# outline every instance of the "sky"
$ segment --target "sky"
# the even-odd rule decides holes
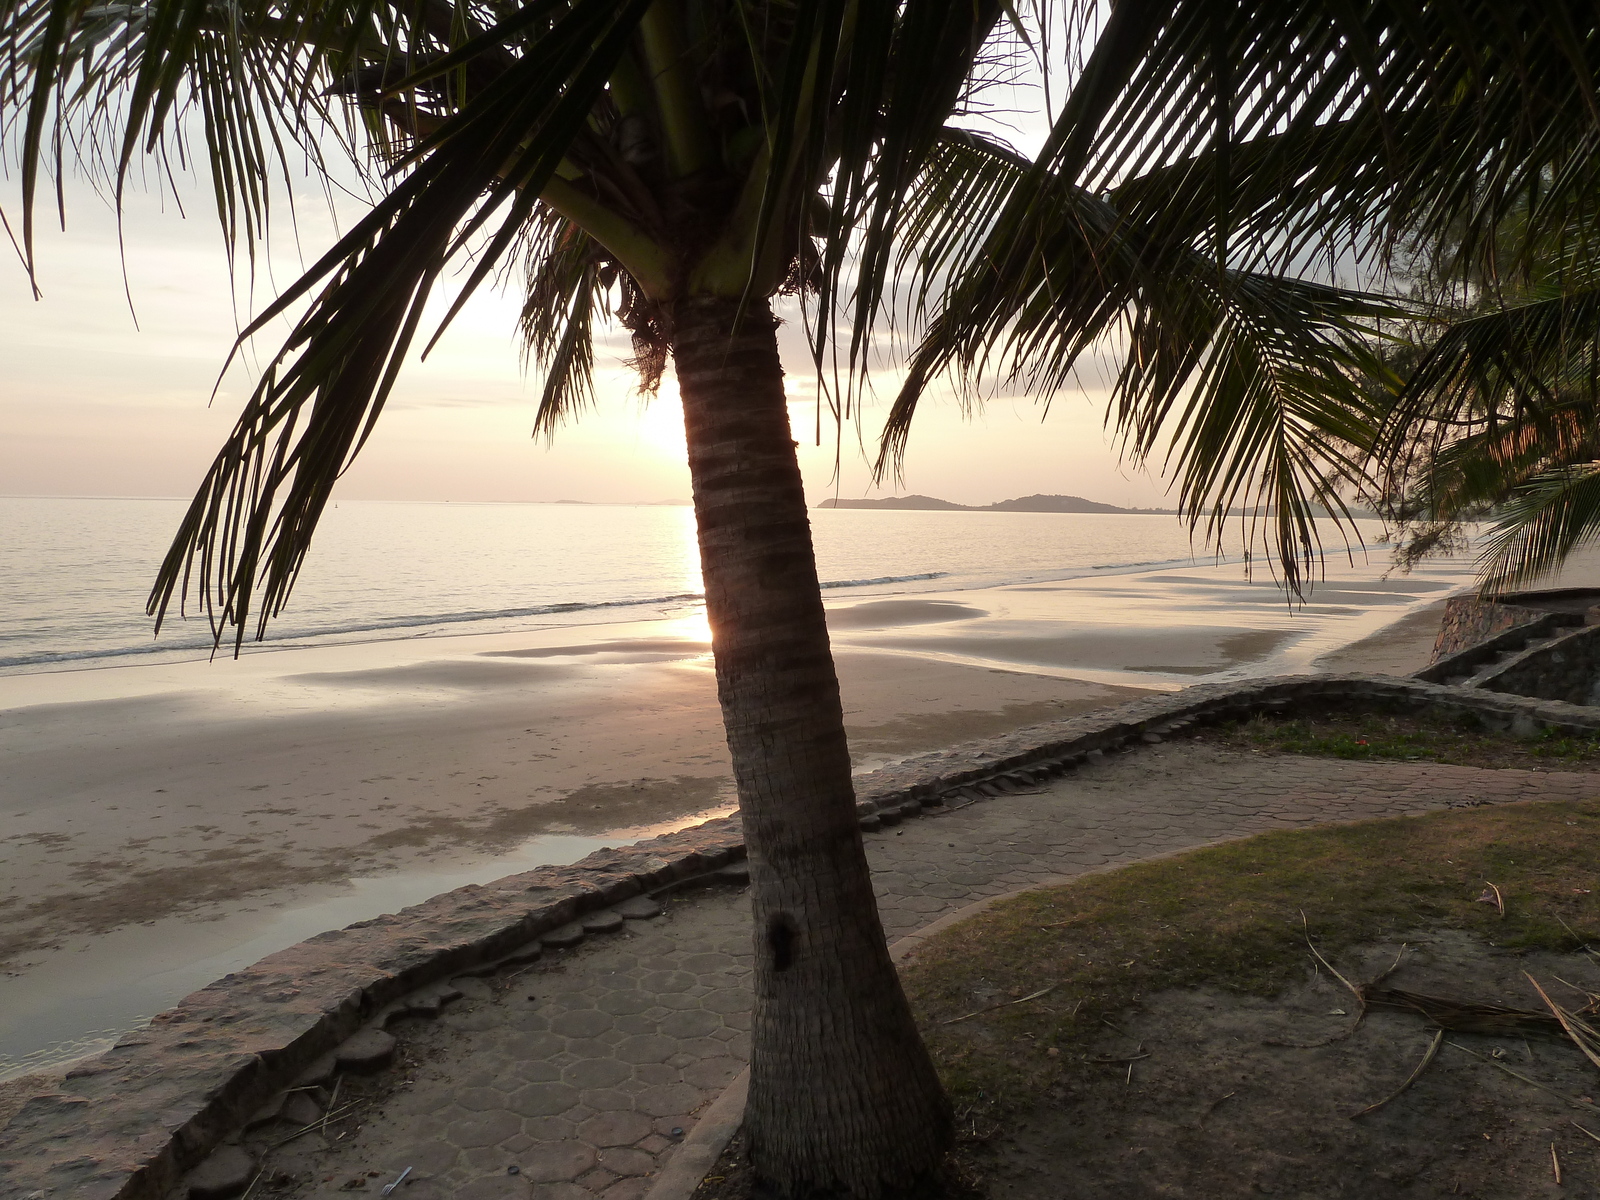
[[[135,189],[126,197],[120,231],[112,205],[81,178],[67,179],[65,233],[57,228],[50,196],[38,207],[39,300],[33,298],[19,259],[10,254],[0,270],[0,490],[2,494],[170,496],[191,495],[236,417],[254,379],[248,362],[217,380],[243,318],[266,303],[360,211],[358,202],[345,198],[333,210],[309,179],[297,181],[293,221],[283,203],[251,297],[244,276],[232,278],[209,194],[195,179],[181,180],[179,198]],[[414,353],[370,443],[338,487],[340,498],[639,503],[686,500],[690,493],[678,406],[671,377],[649,404],[636,394],[622,331],[596,347],[598,405],[548,442],[531,436],[539,380],[524,371],[515,330],[519,297],[506,290],[476,295],[425,362]],[[817,445],[815,395],[799,311],[790,305],[781,337],[808,499],[921,493],[972,505],[1037,493],[1079,495],[1104,502],[1145,507],[1170,504],[1163,481],[1121,463],[1103,424],[1107,393],[1098,388],[1055,396],[1048,410],[1030,397],[997,398],[969,417],[946,391],[925,404],[912,431],[903,482],[872,486],[871,451],[897,379],[886,369],[858,425],[846,425],[841,448],[827,419]],[[0,207],[20,233],[15,172],[0,181]],[[269,332],[256,342],[261,355],[277,349]]]

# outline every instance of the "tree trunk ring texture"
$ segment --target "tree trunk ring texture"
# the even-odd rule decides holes
[[[671,305],[672,348],[682,401],[719,696],[735,773],[749,858],[756,939],[750,1092],[744,1126],[753,1169],[778,1195],[876,1197],[915,1188],[936,1166],[954,1134],[951,1113],[888,954],[859,830],[839,693],[822,606],[803,488],[788,418],[773,315],[767,302],[722,298],[693,296]]]

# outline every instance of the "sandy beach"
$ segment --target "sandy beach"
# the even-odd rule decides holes
[[[81,1055],[211,979],[321,930],[403,907],[444,890],[583,854],[733,807],[703,620],[557,627],[530,633],[400,640],[251,654],[243,658],[0,677],[0,751],[5,757],[0,884],[0,1077]],[[1464,583],[1459,567],[1384,581],[1379,565],[1337,566],[1305,607],[1291,610],[1270,581],[1241,579],[1236,568],[1175,570],[946,594],[883,595],[830,609],[853,755],[858,769],[1209,678],[1325,669],[1409,672],[1427,663],[1442,597]]]

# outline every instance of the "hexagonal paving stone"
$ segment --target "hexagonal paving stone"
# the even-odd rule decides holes
[[[522,1122],[515,1112],[502,1110],[470,1116],[452,1123],[445,1132],[448,1140],[457,1146],[466,1149],[495,1145],[522,1132]]]
[[[538,1083],[526,1086],[508,1097],[507,1106],[511,1111],[526,1117],[541,1117],[558,1115],[572,1106],[578,1099],[578,1090],[563,1083]]]
[[[675,1039],[657,1035],[644,1035],[627,1039],[615,1048],[615,1056],[625,1062],[636,1063],[652,1063],[661,1062],[677,1051],[678,1046]]]
[[[680,1083],[652,1087],[639,1095],[635,1103],[639,1111],[659,1117],[682,1112],[694,1112],[704,1100],[701,1091],[689,1085]]]
[[[646,1086],[680,1082],[681,1075],[680,1070],[664,1063],[643,1063],[634,1065],[634,1080],[642,1082]]]
[[[560,1062],[562,1066],[586,1059],[614,1057],[614,1047],[617,1043],[591,1038],[572,1037],[568,1041],[565,1053],[552,1060]]]
[[[703,997],[700,1002],[702,1007],[710,1011],[724,1014],[750,1011],[753,1003],[751,993],[743,989],[714,992]]]
[[[656,1167],[655,1159],[651,1155],[640,1150],[629,1147],[613,1147],[601,1151],[599,1157],[601,1165],[619,1176],[641,1176],[650,1174]]]
[[[596,1161],[596,1151],[592,1146],[578,1141],[565,1141],[544,1145],[524,1155],[521,1161],[522,1174],[533,1182],[554,1182],[572,1180],[592,1168]]]
[[[596,1000],[596,1008],[609,1014],[622,1015],[641,1013],[655,1005],[656,1001],[654,994],[630,990],[624,991],[620,990],[603,994]]]
[[[614,1111],[600,1114],[578,1127],[577,1137],[594,1146],[602,1148],[632,1145],[651,1134],[652,1120],[644,1114],[633,1111]]]
[[[683,1081],[699,1088],[710,1090],[722,1088],[744,1069],[745,1063],[731,1057],[706,1058],[685,1067],[683,1071]]]
[[[562,1072],[559,1066],[546,1060],[518,1062],[514,1069],[521,1080],[527,1083],[551,1082],[560,1079]],[[517,1089],[508,1089],[508,1093]]]
[[[601,1200],[643,1200],[651,1188],[653,1181],[645,1178],[627,1178],[619,1181],[601,1193]]]
[[[452,1193],[456,1200],[526,1200],[528,1192],[527,1184],[517,1177],[500,1174],[485,1176],[454,1189]]]
[[[748,972],[742,974],[730,969],[726,971],[702,973],[699,977],[701,986],[716,991],[746,991],[749,987]]]
[[[490,1088],[481,1087],[479,1088],[465,1088],[456,1093],[455,1100],[460,1106],[474,1112],[492,1111],[505,1108],[507,1098],[505,1094]]]
[[[524,1134],[538,1142],[557,1141],[574,1137],[577,1124],[560,1117],[539,1117],[526,1119],[523,1123]]]
[[[630,1077],[633,1069],[631,1064],[612,1059],[591,1059],[567,1067],[563,1072],[563,1082],[579,1088],[608,1088]]]
[[[712,1037],[688,1039],[680,1041],[679,1046],[680,1052],[690,1055],[692,1060],[720,1056],[726,1053],[726,1046],[719,1040]]]
[[[699,996],[694,992],[703,990],[697,984],[694,988],[686,989],[682,992],[661,994],[656,997],[658,1004],[663,1007],[674,1010],[687,1010],[699,1007],[701,1002]]]
[[[579,1009],[564,1013],[551,1021],[551,1031],[557,1034],[573,1038],[591,1038],[612,1028],[613,1021],[611,1015],[592,1009]]]
[[[602,1167],[597,1166],[575,1181],[581,1187],[590,1195],[602,1194],[611,1184],[616,1182],[619,1177]]]
[[[698,984],[697,978],[692,974],[679,970],[649,972],[640,979],[640,990],[649,994],[664,995],[681,992]]]
[[[580,1093],[580,1103],[597,1112],[621,1110],[633,1108],[634,1092],[620,1087],[613,1089],[602,1088],[586,1090]]]
[[[675,1038],[687,1038],[707,1036],[723,1025],[720,1015],[700,1009],[673,1012],[660,1023],[660,1029],[663,1034]]]
[[[686,956],[680,961],[679,969],[696,974],[722,970],[734,965],[733,960],[726,954],[714,953],[699,953]]]
[[[536,1185],[533,1190],[532,1200],[593,1200],[592,1193],[574,1183],[562,1182],[552,1184]]]

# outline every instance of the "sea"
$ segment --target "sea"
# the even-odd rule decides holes
[[[327,509],[285,612],[269,626],[264,649],[669,618],[692,614],[703,601],[692,510],[685,506],[345,501]],[[211,653],[216,642],[202,606],[189,596],[188,615],[170,614],[157,637],[145,606],[157,569],[185,511],[186,500],[133,498],[0,497],[0,674],[20,674],[191,658]],[[1154,568],[1241,563],[1242,546],[1218,556],[1192,540],[1186,525],[1171,515],[816,509],[811,515],[820,579],[830,601],[868,594],[954,591],[1146,571]],[[1380,523],[1362,520],[1354,524],[1365,554],[1380,567],[1387,553]],[[1347,549],[1340,533],[1328,529],[1329,552],[1343,557]]]

